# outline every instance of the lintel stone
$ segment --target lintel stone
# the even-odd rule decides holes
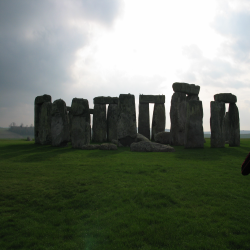
[[[175,84],[174,82],[172,86],[174,91],[174,92],[178,92],[183,93],[190,95],[198,95],[200,90],[200,86],[192,84],[185,83],[181,82],[175,82]]]
[[[152,103],[163,104],[165,103],[165,95],[139,95],[139,103],[144,104]]]
[[[214,95],[214,100],[218,102],[232,103],[236,103],[237,101],[237,97],[234,95],[230,93],[222,93]]]
[[[93,100],[95,105],[96,104],[118,104],[118,97],[113,97],[107,96],[109,97],[102,96],[98,96],[100,97],[95,97]]]

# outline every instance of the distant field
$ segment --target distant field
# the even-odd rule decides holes
[[[34,138],[34,136],[26,135],[21,135],[8,131],[8,128],[0,128],[0,139],[25,139],[29,136],[30,138]]]
[[[250,176],[241,176],[241,165],[250,150],[250,139],[241,139],[241,147],[210,148],[210,139],[206,139],[205,149],[185,149],[181,146],[175,146],[175,153],[163,153],[131,152],[127,146],[114,151],[90,150],[79,150],[73,149],[69,146],[64,148],[38,145],[24,140],[12,140],[0,139],[0,250],[24,249],[97,250],[211,250],[250,250],[250,216],[249,212],[250,204]]]

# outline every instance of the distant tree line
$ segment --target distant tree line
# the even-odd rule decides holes
[[[24,126],[22,122],[20,126],[17,126],[15,122],[13,122],[9,125],[9,129],[7,129],[11,132],[22,135],[30,135],[34,136],[34,127],[32,123],[29,127],[28,125]]]

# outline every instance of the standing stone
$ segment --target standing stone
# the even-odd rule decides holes
[[[200,101],[188,101],[187,104],[186,122],[185,131],[185,136],[184,147],[187,148],[204,148],[204,142],[203,121],[203,111],[202,102]]]
[[[239,113],[237,105],[234,103],[230,103],[229,106],[229,146],[232,147],[236,146],[240,146],[240,130],[239,117]]]
[[[69,126],[69,121],[67,113],[66,103],[61,99],[60,99],[53,101],[51,116],[52,114],[51,121],[51,130],[52,142],[52,146],[67,146],[68,142],[70,141]]]
[[[107,139],[110,143],[113,140],[117,140],[117,131],[118,113],[118,104],[109,104],[108,108],[107,117]]]
[[[72,117],[71,140],[72,144],[72,148],[81,148],[85,145],[88,145],[90,142],[90,122],[89,105],[88,100],[80,98],[74,98],[72,101],[71,109]]]
[[[186,105],[186,94],[177,92],[172,95],[170,113],[171,126],[170,131],[170,138],[171,144],[175,146],[184,145],[185,132],[186,118],[186,113],[187,109]]]
[[[106,110],[106,104],[94,104],[93,124],[93,130],[92,141],[94,142],[103,143],[101,142],[106,142],[107,138],[107,129]]]
[[[225,116],[224,117],[224,118],[223,127],[224,125],[223,129],[226,143],[227,142],[229,142],[229,135],[230,133],[229,129],[230,131],[229,127],[230,129],[229,118],[229,112],[226,112]]]
[[[44,145],[49,144],[51,144],[51,109],[52,111],[51,96],[49,95],[44,95],[42,96],[38,96],[35,98],[34,117],[34,124],[35,126],[34,131],[35,143]]]
[[[149,103],[139,103],[139,117],[138,132],[143,135],[149,139],[150,139],[150,128],[149,107]]]
[[[157,104],[157,102],[154,106],[153,116],[152,121],[152,136],[151,140],[154,141],[154,137],[157,133],[165,131],[165,124],[166,120],[165,109],[165,104]]]
[[[218,148],[225,147],[225,142],[224,125],[225,107],[225,103],[223,102],[210,101],[210,111],[211,115],[210,119],[211,137],[211,141],[210,141],[212,149],[213,148]]]
[[[137,132],[136,125],[136,118],[135,103],[135,99],[134,95],[128,94],[120,94],[118,104],[118,122],[117,129],[118,141],[124,146],[130,146],[131,144],[132,143],[136,141]]]

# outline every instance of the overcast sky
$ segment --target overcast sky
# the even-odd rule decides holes
[[[170,120],[169,116],[171,97],[173,93],[172,86],[173,82],[186,82],[200,86],[200,99],[203,103],[204,116],[203,121],[204,131],[210,131],[210,103],[216,93],[232,93],[236,95],[240,116],[240,130],[250,130],[250,0],[188,0],[61,0],[0,0],[0,127],[8,127],[11,122],[27,125],[34,124],[34,98],[39,95],[48,94],[52,96],[52,101],[62,98],[69,107],[74,97],[88,99],[90,108],[93,108],[93,98],[97,96],[117,96],[130,93],[135,95],[138,115],[138,104],[139,94],[164,94],[166,98],[166,128],[170,128]]]

